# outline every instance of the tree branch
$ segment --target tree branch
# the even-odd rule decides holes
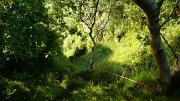
[[[138,87],[142,87],[146,88],[151,89],[154,91],[159,93],[158,89],[154,86],[154,85],[143,82],[140,82],[126,77],[119,75],[115,73],[104,70],[96,68],[97,70],[110,74],[120,78],[131,82],[136,84]]]
[[[173,15],[173,14],[175,11],[180,1],[180,0],[178,0],[176,4],[173,9],[173,10],[169,16],[166,20],[166,21],[161,24],[163,25],[160,25],[160,29],[168,22]]]
[[[93,16],[94,17],[93,20],[91,27],[91,30],[94,26],[96,21],[96,14],[98,9],[99,1],[100,0],[98,0],[95,5],[95,10]]]
[[[98,29],[98,34],[95,35],[94,38],[98,36],[100,31],[102,31],[106,26],[110,19],[110,15],[112,7],[111,3],[110,6],[110,8],[108,13],[108,17],[102,28]]]
[[[170,45],[162,34],[161,32],[160,34],[161,36],[165,42],[171,50],[175,58],[178,59],[178,57],[175,53],[175,52],[171,46]]]
[[[98,2],[95,2],[95,4],[93,8],[94,8],[94,11],[92,15],[87,17],[88,18],[89,18],[90,21],[90,17],[92,17],[92,21],[89,23],[86,21],[87,19],[84,19],[83,16],[85,15],[82,15],[81,8],[80,9],[80,18],[83,23],[90,29],[88,30],[92,30],[95,24],[96,20],[96,16],[98,8],[99,2],[99,0],[96,1]],[[88,11],[88,13],[89,13],[89,12]]]
[[[179,67],[180,61],[179,63],[179,58],[176,54],[172,47],[170,45],[162,34],[161,32],[160,34],[161,36],[170,49],[172,51],[173,55],[176,60],[175,59],[176,63],[178,69],[180,66]]]
[[[145,13],[149,11],[152,11],[153,9],[153,7],[152,7],[154,3],[154,0],[134,0],[137,5],[145,11]]]
[[[88,26],[90,25],[83,19],[80,20],[88,27],[89,30],[91,27],[92,26]]]

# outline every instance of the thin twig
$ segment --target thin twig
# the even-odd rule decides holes
[[[162,34],[161,32],[160,34],[161,36],[165,42],[171,50],[175,58],[178,60],[178,57],[173,49],[165,38]]]
[[[145,83],[144,82],[140,82],[126,77],[119,75],[115,73],[110,72],[105,70],[99,69],[97,69],[97,70],[108,73],[109,74],[110,74],[123,79],[134,83],[139,87],[142,87],[151,89],[155,91],[156,92],[160,92],[158,90],[154,85]]]
[[[80,20],[88,27],[89,30],[91,27],[84,19],[82,19]]]
[[[160,34],[162,38],[163,38],[165,42],[168,46],[172,52],[174,56],[174,58],[176,58],[175,62],[176,61],[177,68],[178,67],[179,69],[179,62],[180,64],[179,59],[180,59],[176,54],[172,47],[170,45],[162,34],[161,32]]]
[[[96,21],[96,16],[99,4],[99,0],[98,0],[95,5],[95,10],[93,15],[94,19],[93,17],[93,22],[91,28],[91,30],[94,26]]]
[[[105,23],[104,22],[104,26],[98,30],[98,34],[95,35],[94,38],[98,36],[100,34],[100,30],[101,32],[106,26],[110,19],[110,12],[111,14],[112,5],[110,3],[110,9],[108,13],[108,17]]]
[[[163,25],[160,25],[160,29],[168,22],[173,15],[180,1],[180,0],[178,0],[175,6],[174,6],[173,10],[169,16],[166,20],[166,21],[161,24]]]

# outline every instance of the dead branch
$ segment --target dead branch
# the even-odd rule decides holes
[[[140,87],[147,88],[151,89],[156,92],[160,92],[159,91],[155,86],[156,85],[149,84],[144,82],[140,82],[126,77],[119,75],[115,73],[110,72],[105,70],[99,69],[97,69],[97,70],[108,73],[109,74],[110,74],[123,79],[134,83],[138,86],[136,87]]]

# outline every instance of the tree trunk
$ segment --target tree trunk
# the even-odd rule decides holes
[[[170,89],[171,83],[171,79],[170,68],[167,56],[166,56],[162,42],[160,36],[160,28],[159,21],[160,7],[153,1],[155,0],[135,0],[135,3],[146,13],[148,21],[149,34],[149,38],[151,46],[153,50],[154,55],[156,59],[156,62],[158,66],[158,71],[159,79],[158,77],[159,86],[158,84],[159,90],[163,93],[168,93],[168,92]]]
[[[93,41],[92,51],[92,55],[90,64],[89,68],[90,66],[90,69],[93,69],[94,65],[95,57],[95,52],[96,44],[95,39],[92,35],[93,29],[90,29],[89,35],[91,39],[92,43]]]
[[[172,87],[173,89],[171,90],[175,90],[179,87],[180,87],[179,83],[180,85],[180,58],[178,55],[176,62],[176,67],[175,67],[173,72],[172,73]]]

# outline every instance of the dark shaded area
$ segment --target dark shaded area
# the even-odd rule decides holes
[[[170,50],[170,49],[167,45],[167,48],[169,52],[169,53],[171,56],[170,57],[173,63],[173,60],[175,64],[176,62],[176,64],[172,65],[176,67],[172,67],[173,69],[172,70],[172,74],[171,72],[172,76],[171,80],[172,78],[172,83],[171,88],[173,89],[171,89],[173,93],[170,93],[170,95],[177,95],[177,92],[179,95],[180,83],[180,73],[178,69],[180,68],[177,68],[177,66],[177,62],[179,66],[180,65],[177,60],[176,57],[173,56],[172,50]],[[173,39],[174,40],[169,43],[172,48],[173,49],[175,53],[173,54],[176,54],[179,58],[180,44],[180,35],[178,35],[178,36],[173,38]]]
[[[135,63],[132,68],[132,66],[125,64],[118,63],[114,62],[103,62],[104,63],[103,66],[105,67],[96,67],[97,63],[101,63],[107,59],[112,54],[112,50],[100,44],[98,44],[96,50],[96,57],[95,61],[96,61],[95,68],[93,69],[88,69],[88,64],[91,52],[83,56],[78,57],[75,61],[72,62],[74,65],[81,66],[85,68],[84,70],[74,72],[70,77],[71,80],[69,80],[70,82],[69,87],[68,88],[70,92],[75,90],[80,89],[85,87],[87,82],[93,82],[95,86],[96,85],[97,85],[101,82],[104,86],[108,86],[117,82],[117,80],[121,79],[121,78],[115,76],[106,72],[100,70],[106,70],[109,72],[111,72],[120,75],[124,75],[127,77],[131,78],[132,75],[136,75],[136,73],[139,73],[147,71],[156,71],[156,68],[152,68],[155,67],[154,61],[152,59],[152,55],[146,55],[146,53],[142,52],[142,59],[140,63]],[[141,78],[140,82],[141,81],[148,83],[154,83],[154,85],[156,85],[155,81],[147,77],[147,75],[143,74],[145,78]],[[144,89],[143,88],[136,88],[136,87],[136,85],[133,86],[128,89],[133,91],[135,96],[137,96],[134,91],[136,89],[136,91],[139,89],[140,91]],[[110,89],[109,93],[113,95],[110,96],[115,96],[114,93],[117,90]],[[123,83],[124,81],[125,84],[130,81],[122,80],[121,83]],[[143,96],[152,96],[153,98],[153,95],[148,95],[144,94]],[[124,87],[126,85],[121,85],[120,88],[120,89]],[[71,93],[67,98],[70,97],[72,97]],[[72,88],[70,85],[75,85],[75,87],[72,86]],[[128,98],[126,99],[132,99],[125,96],[123,96]],[[112,67],[115,66],[116,68]],[[119,69],[120,67],[122,69]],[[151,60],[153,61],[148,61]],[[143,67],[148,67],[146,68]],[[152,91],[153,93],[153,88]],[[117,67],[118,69],[116,69]],[[137,68],[134,68],[135,67]]]
[[[119,40],[117,41],[120,42],[120,40],[121,40],[124,35],[125,37],[126,32],[122,31],[124,32],[122,32],[115,37]]]
[[[67,88],[69,92],[69,95],[64,98],[67,99],[72,99],[73,101],[73,95],[71,92],[79,89],[83,89],[86,88],[87,85],[85,84],[92,82],[93,82],[93,86],[96,86],[101,85],[102,87],[104,86],[108,89],[102,89],[106,92],[107,92],[106,96],[108,96],[115,97],[117,93],[121,93],[119,94],[124,98],[128,100],[133,100],[133,96],[138,96],[139,93],[143,94],[141,100],[146,99],[155,99],[155,95],[156,96],[160,95],[158,94],[152,89],[138,87],[136,84],[123,79],[113,75],[111,73],[115,73],[116,74],[121,76],[122,75],[131,79],[133,79],[132,75],[133,76],[136,76],[136,73],[139,73],[147,71],[148,72],[152,71],[156,71],[156,68],[153,68],[155,64],[154,65],[154,61],[149,61],[147,60],[152,60],[152,55],[147,55],[144,53],[142,53],[142,62],[133,64],[133,67],[130,65],[113,62],[108,62],[108,61],[103,64],[104,67],[96,67],[93,69],[89,69],[87,68],[83,70],[79,71],[77,71],[68,76],[69,77],[69,81],[68,85],[69,85]],[[112,54],[111,50],[106,47],[102,46],[103,45],[98,45],[98,47],[96,51],[97,54],[96,59],[98,56],[98,60],[95,61],[98,63],[100,63],[108,58],[110,54]],[[141,74],[145,76],[136,81],[143,82],[152,84],[153,82],[155,87],[157,82],[147,76],[146,74]],[[75,59],[77,60],[72,63],[75,65],[81,63],[82,63],[82,66],[86,66],[84,63],[84,58],[80,57],[78,58],[80,59]],[[131,92],[131,96],[127,96],[130,95],[125,93],[122,89],[125,89],[127,84],[129,84],[130,82],[132,86],[127,87],[127,91],[130,92]],[[144,90],[147,90],[153,94],[148,93],[144,93]],[[108,73],[103,71],[104,70],[111,72],[109,73]],[[86,55],[87,57],[90,53]],[[117,68],[122,68],[120,69],[115,69]],[[101,53],[105,53],[106,54],[101,54]],[[115,66],[115,68],[112,67]],[[99,51],[97,50],[100,49]],[[118,83],[116,82],[119,81]],[[108,87],[111,86],[113,87]]]
[[[178,91],[178,90],[180,87],[180,72],[174,72],[172,76],[172,91]]]
[[[153,78],[149,78],[147,74],[139,74],[141,73],[156,72],[155,63],[152,56],[143,51],[139,54],[140,58],[139,62],[131,65],[121,63],[113,62],[108,61],[109,56],[113,55],[113,50],[101,44],[97,44],[95,51],[95,69],[88,69],[90,64],[91,56],[91,52],[87,53],[87,47],[82,47],[82,49],[76,50],[74,56],[70,57],[69,60],[61,53],[61,46],[59,46],[59,42],[64,40],[58,40],[59,36],[56,32],[50,30],[48,23],[53,19],[48,19],[47,12],[43,5],[43,1],[35,0],[33,2],[30,0],[24,1],[12,0],[14,5],[9,5],[7,0],[8,11],[0,15],[0,101],[42,101],[46,100],[51,101],[61,101],[70,100],[74,101],[74,97],[73,93],[78,90],[85,89],[92,86],[101,86],[103,91],[102,95],[94,95],[102,98],[102,96],[113,98],[120,95],[120,96],[128,101],[133,101],[133,98],[143,96],[137,100],[145,100],[143,99],[152,100],[159,100],[154,97],[161,95],[156,93],[151,89],[142,88],[135,84],[118,77],[106,72],[102,71],[103,70],[127,77],[138,81],[142,81],[146,83],[152,83],[156,86],[156,82]],[[174,92],[172,95],[179,95],[178,89],[180,91],[179,85],[180,77],[179,73],[175,73],[178,75],[174,75],[172,79],[172,85]],[[72,34],[82,35],[82,33],[76,31],[79,29],[75,28],[69,28],[68,31]],[[177,50],[180,49],[180,47],[176,46],[180,41],[180,37],[178,37],[172,43]],[[121,38],[127,33],[123,32],[116,37],[120,42]],[[148,41],[146,36],[140,36],[140,40],[144,42]],[[10,38],[4,37],[7,32],[12,36]],[[94,92],[86,92],[83,94],[90,94]],[[17,14],[13,15],[14,10]],[[85,42],[85,38],[81,40]],[[87,99],[85,97],[83,100]],[[40,24],[40,22],[44,24]]]
[[[51,31],[48,25],[50,20],[47,13],[47,9],[44,8],[43,1],[36,0],[32,1],[20,1],[15,0],[11,1],[0,1],[4,4],[3,7],[0,5],[2,11],[0,15],[0,75],[0,101],[35,101],[52,100],[47,96],[47,92],[54,94],[53,99],[58,98],[60,94],[66,93],[64,89],[60,86],[57,85],[61,82],[64,74],[68,73],[66,70],[59,67],[55,67],[53,60],[54,56],[57,55],[62,58],[61,62],[66,62],[66,58],[62,55],[60,47],[58,43],[59,43],[59,35],[53,31]],[[6,9],[4,8],[6,5]]]
[[[80,49],[76,49],[74,55],[69,57],[70,62],[72,62],[81,56],[85,55],[87,52],[87,48],[88,47],[84,46]]]
[[[111,50],[108,48],[100,44],[97,44],[95,50],[95,55],[94,66],[96,66],[96,64],[100,62],[102,60],[107,58],[112,54],[112,50]],[[76,66],[79,66],[83,68],[88,68],[90,64],[91,60],[92,52],[91,52],[84,54],[85,51],[86,53],[86,48],[84,52],[84,49],[82,53],[80,50],[80,55],[77,56],[76,59],[75,58],[73,62],[72,60],[72,64]]]

